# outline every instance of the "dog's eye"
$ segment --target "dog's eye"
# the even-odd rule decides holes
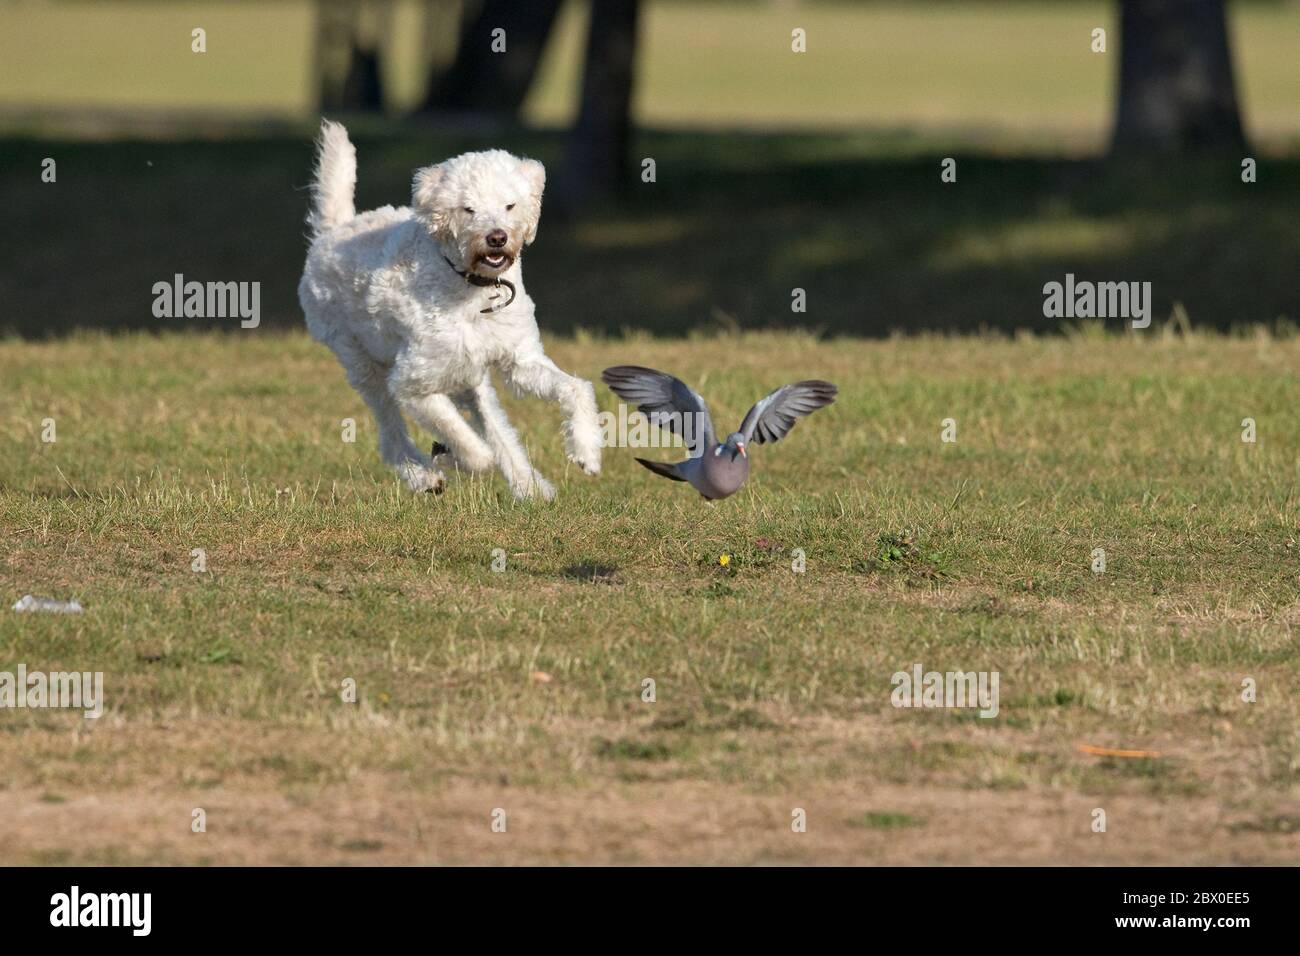
[[[516,203],[512,203],[510,204],[509,204],[505,207],[507,212],[512,211],[515,207]]]
[[[463,207],[463,211],[468,214],[473,215],[475,210],[467,206]]]

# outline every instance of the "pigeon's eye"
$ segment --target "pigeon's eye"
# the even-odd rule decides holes
[[[505,207],[507,212],[512,211],[515,207],[516,203],[510,203]]]
[[[473,215],[475,210],[470,207],[467,206],[463,207],[463,211],[468,214]]]

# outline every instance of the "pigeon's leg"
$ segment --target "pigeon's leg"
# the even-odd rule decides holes
[[[600,469],[602,440],[594,389],[591,383],[561,371],[539,348],[533,354],[522,357],[502,369],[507,382],[517,393],[530,395],[560,403],[568,417],[565,426],[565,449],[568,458],[589,474],[598,474]]]
[[[485,375],[482,381],[473,391],[478,407],[478,416],[484,435],[496,458],[497,464],[506,478],[516,498],[521,499],[539,496],[548,501],[554,498],[554,487],[533,468],[516,431],[509,421],[494,389],[489,375]]]

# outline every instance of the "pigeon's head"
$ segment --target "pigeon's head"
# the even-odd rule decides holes
[[[745,434],[738,432],[734,432],[727,436],[726,440],[714,450],[715,457],[729,455],[733,462],[737,456],[747,458]]]

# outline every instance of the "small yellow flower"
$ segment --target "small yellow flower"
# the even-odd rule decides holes
[[[720,566],[726,567],[730,561],[730,556],[727,554],[722,554],[719,559]]]

